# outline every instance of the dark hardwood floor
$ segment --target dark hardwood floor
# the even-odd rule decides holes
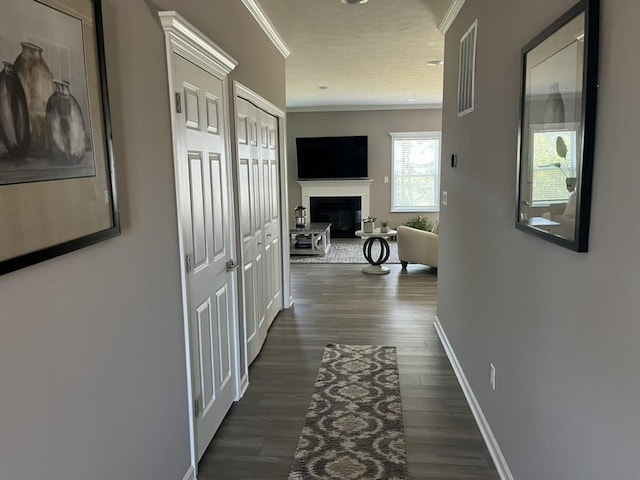
[[[433,327],[437,297],[437,278],[428,267],[410,265],[408,273],[401,273],[399,265],[390,265],[390,275],[379,276],[362,274],[362,265],[295,264],[291,266],[294,307],[279,314],[270,330],[262,352],[250,368],[250,384],[244,398],[233,406],[199,465],[199,480],[250,479],[286,479],[304,419],[325,345],[331,343],[393,345],[397,347],[409,472],[412,480],[444,480],[499,479],[467,403]]]

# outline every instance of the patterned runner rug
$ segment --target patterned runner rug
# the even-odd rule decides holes
[[[383,346],[330,345],[325,350],[312,397],[289,475],[288,480],[407,480],[408,476],[397,363],[395,347]]]

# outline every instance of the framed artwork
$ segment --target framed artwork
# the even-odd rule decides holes
[[[0,274],[4,274],[115,236],[120,233],[105,67],[100,0],[3,0],[3,12],[0,16],[0,60],[4,64],[0,76]]]
[[[587,252],[590,218],[596,115],[599,30],[599,0],[581,0],[522,49],[522,84],[520,113],[516,228],[578,252]]]

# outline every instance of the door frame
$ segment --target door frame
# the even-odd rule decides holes
[[[289,231],[287,158],[286,153],[286,113],[282,110],[255,92],[236,80],[233,80],[233,121],[231,126],[234,148],[234,190],[238,196],[239,190],[238,180],[239,164],[239,157],[236,120],[238,111],[238,99],[246,100],[258,108],[277,118],[278,130],[279,156],[278,162],[280,187],[279,192],[280,197],[279,202],[281,228],[282,270],[282,308],[290,308],[293,304],[293,299],[291,294],[290,273]],[[242,303],[244,296],[244,283],[241,275],[238,275],[238,307],[241,319],[245,322],[244,327],[245,335],[247,326]],[[245,355],[244,362],[245,369],[239,374],[240,385],[242,395],[248,386],[248,362],[246,345],[244,351]],[[236,235],[238,256],[243,257],[243,252],[240,235]],[[240,258],[239,264],[244,266],[244,258]],[[235,215],[240,214],[236,209]]]
[[[223,119],[227,126],[227,133],[224,139],[228,168],[228,180],[230,184],[233,177],[229,99],[228,75],[237,66],[237,62],[216,44],[175,11],[162,11],[158,13],[165,36],[172,141],[178,234],[178,252],[180,271],[182,309],[184,335],[187,388],[187,403],[190,444],[190,467],[184,479],[195,479],[197,470],[197,458],[194,399],[193,392],[193,370],[191,358],[191,345],[190,341],[188,283],[185,245],[181,234],[183,221],[181,213],[179,163],[183,155],[178,142],[178,120],[176,112],[176,104],[173,55],[176,54],[223,81]],[[234,195],[230,191],[229,200],[229,226],[231,234],[231,243],[229,247],[232,258],[237,258],[236,242],[235,209]],[[236,383],[236,397],[238,397],[239,360],[238,355],[239,339],[236,319],[233,323],[232,341],[235,359],[233,366]],[[236,286],[235,291],[236,298],[232,298],[230,304],[234,310],[233,317],[238,319],[238,292]],[[237,285],[236,279],[230,279],[231,284]]]

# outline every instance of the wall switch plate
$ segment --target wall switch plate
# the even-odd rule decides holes
[[[448,195],[447,196],[447,191],[443,191],[442,194],[442,203],[445,207],[447,205]]]
[[[491,362],[490,364],[490,379],[489,377],[490,385],[491,389],[494,390],[496,389],[496,372],[495,367]]]
[[[389,178],[388,176],[384,176],[384,183],[387,184],[389,183]]]

